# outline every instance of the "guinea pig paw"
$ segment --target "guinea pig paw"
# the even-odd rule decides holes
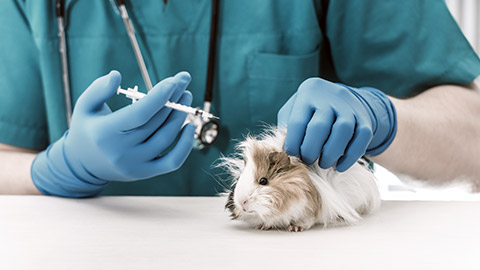
[[[304,228],[301,226],[293,225],[289,225],[291,226],[288,226],[287,230],[290,232],[300,232],[304,231]]]
[[[260,230],[265,230],[263,231],[269,230],[272,228],[270,227],[269,227],[264,224],[259,224],[261,225],[257,225],[255,228],[255,229]]]

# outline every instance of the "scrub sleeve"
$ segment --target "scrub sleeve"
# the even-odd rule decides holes
[[[368,86],[377,88],[395,97],[409,97],[434,86],[442,84],[467,84],[473,81],[480,73],[480,61],[451,15],[443,0],[371,1],[334,0],[329,3],[326,18],[326,34],[331,45],[331,53],[336,74],[343,83],[356,87]]]

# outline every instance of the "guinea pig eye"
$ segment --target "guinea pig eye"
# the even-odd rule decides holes
[[[268,180],[264,177],[263,177],[259,179],[258,183],[261,185],[267,185],[268,184]]]

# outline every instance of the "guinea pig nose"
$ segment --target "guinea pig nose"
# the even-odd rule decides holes
[[[248,199],[244,199],[246,200],[243,200],[241,205],[244,211],[248,211],[247,210]]]

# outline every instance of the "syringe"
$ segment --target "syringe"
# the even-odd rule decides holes
[[[200,109],[191,107],[184,105],[168,101],[167,101],[165,105],[167,107],[180,111],[192,114],[196,116],[199,116],[203,118],[215,119],[219,119],[219,117],[217,117],[210,113]],[[117,94],[124,94],[126,97],[131,99],[133,104],[134,103],[138,100],[146,96],[146,94],[141,92],[138,92],[138,86],[136,86],[132,89],[133,88],[127,88],[127,90],[123,89],[120,86],[117,91]]]

